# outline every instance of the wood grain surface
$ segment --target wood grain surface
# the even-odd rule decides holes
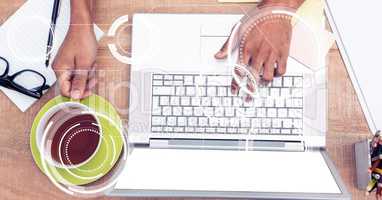
[[[53,199],[76,199],[63,193],[53,186],[34,164],[30,150],[29,141],[30,128],[36,114],[43,104],[53,97],[58,94],[56,89],[52,89],[40,100],[24,113],[20,112],[12,102],[1,92],[0,97],[0,200]],[[337,48],[333,47],[328,54],[329,70],[329,131],[327,135],[327,145],[329,153],[352,195],[355,200],[366,199],[364,192],[355,188],[355,168],[353,143],[370,136],[362,111]],[[255,4],[219,4],[214,0],[98,0],[95,5],[96,15],[96,22],[105,33],[113,21],[120,16],[139,12],[224,13],[244,13]],[[118,42],[122,51],[130,52],[130,38],[131,26],[127,25],[118,31],[118,37],[114,38],[104,37],[100,42],[97,60],[97,64],[102,71],[98,73],[99,83],[96,93],[108,99],[117,107],[121,109],[120,113],[126,121],[128,116],[126,111],[128,107],[128,90],[124,87],[111,87],[129,80],[129,66],[121,63],[112,57],[107,48],[107,44]],[[0,23],[2,23],[23,4],[25,0],[0,0]],[[112,199],[107,197],[97,199]],[[142,198],[148,200],[153,198]],[[367,197],[372,199],[375,197]]]

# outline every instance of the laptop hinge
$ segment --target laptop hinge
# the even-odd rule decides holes
[[[249,150],[280,151],[305,151],[305,146],[303,142],[299,141],[280,141],[246,140],[228,140],[206,139],[202,140],[190,139],[171,139],[161,138],[155,139],[150,139],[150,148],[161,148],[192,149],[209,149],[232,150]]]

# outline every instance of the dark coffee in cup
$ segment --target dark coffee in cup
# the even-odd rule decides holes
[[[47,146],[47,150],[50,151],[50,156],[53,162],[57,163],[62,166],[73,167],[83,164],[90,160],[97,151],[100,144],[101,136],[101,132],[100,127],[96,118],[93,114],[82,110],[78,108],[68,108],[70,109],[61,110],[53,115],[49,122],[52,126],[47,126],[48,137],[50,142]]]

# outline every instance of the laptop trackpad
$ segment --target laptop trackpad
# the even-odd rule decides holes
[[[196,150],[154,149],[143,149],[135,148],[128,159],[127,166],[115,188],[118,189],[159,190],[183,190],[206,191],[228,191],[275,192],[316,193],[341,193],[341,192],[325,161],[320,152],[300,152],[240,151]]]

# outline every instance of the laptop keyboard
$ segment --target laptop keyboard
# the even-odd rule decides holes
[[[232,77],[227,75],[210,75],[152,74],[152,106],[151,131],[154,133],[179,133],[230,134],[266,134],[289,135],[301,135],[303,126],[303,76],[286,76],[274,79],[274,81],[267,86],[258,88],[258,95],[250,102],[245,102],[242,97],[231,94],[231,83]]]

